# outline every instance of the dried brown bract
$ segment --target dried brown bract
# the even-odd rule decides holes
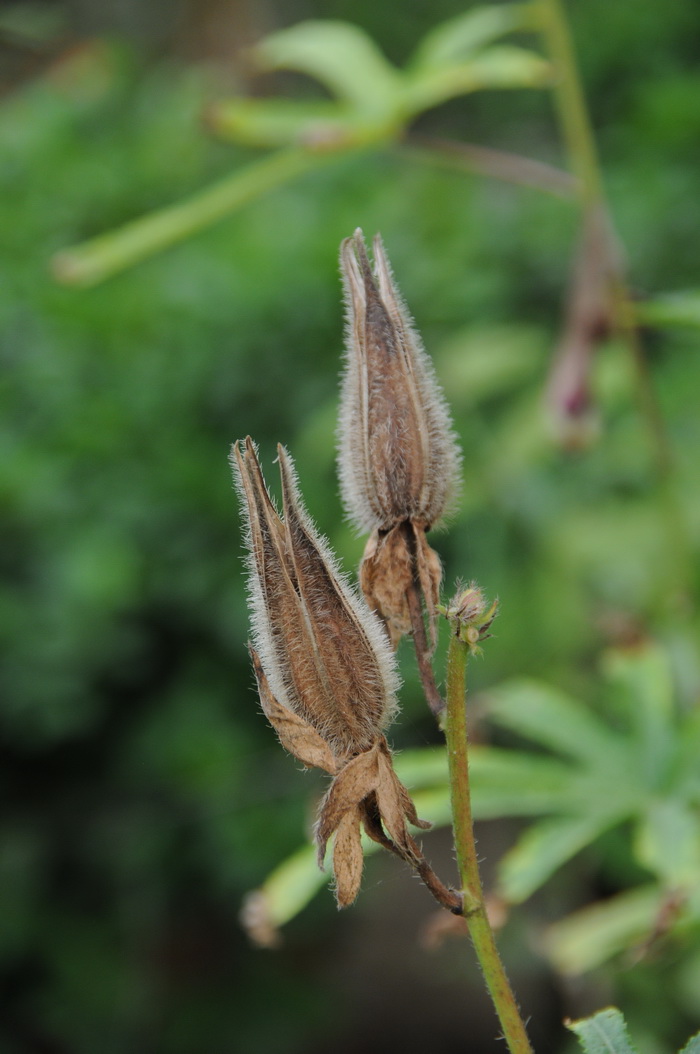
[[[283,519],[269,497],[251,439],[234,447],[234,464],[248,530],[250,585],[255,645],[251,652],[262,708],[284,747],[305,765],[319,767],[334,777],[320,810],[316,833],[321,862],[329,839],[335,833],[333,861],[338,903],[344,907],[356,898],[362,873],[361,826],[370,836],[414,865],[420,872],[430,870],[405,825],[430,826],[418,820],[412,801],[393,771],[390,751],[382,733],[394,713],[397,679],[393,655],[377,618],[341,576],[328,549],[315,532],[301,504],[291,460],[282,447],[278,448],[282,485]],[[445,891],[453,907],[456,896]]]
[[[408,595],[419,586],[429,615],[432,632],[441,576],[440,562],[428,545],[424,533],[450,509],[457,487],[460,458],[447,407],[430,362],[395,285],[380,237],[373,239],[374,273],[369,263],[361,230],[341,245],[341,267],[347,303],[347,345],[339,430],[339,471],[342,494],[348,515],[361,531],[372,531],[361,567],[361,585],[370,605],[382,616],[394,648],[403,634],[417,630]]]

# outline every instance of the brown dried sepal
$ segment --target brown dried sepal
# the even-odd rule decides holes
[[[328,841],[335,834],[333,865],[338,905],[344,907],[352,903],[358,894],[362,874],[361,827],[376,841],[395,852],[414,867],[423,860],[422,853],[408,831],[407,821],[423,829],[430,828],[430,823],[418,819],[414,805],[407,790],[400,782],[393,768],[390,751],[382,736],[371,748],[348,761],[336,775],[321,806],[316,831],[319,862],[323,862]]]
[[[276,732],[282,746],[307,767],[318,767],[333,775],[337,769],[336,761],[327,743],[311,725],[292,711],[278,702],[270,690],[269,684],[256,651],[251,646],[249,649],[257,682],[261,706],[268,720]]]
[[[404,522],[387,531],[376,529],[369,538],[360,567],[360,586],[369,605],[383,620],[393,648],[397,648],[401,637],[413,632],[408,595],[410,591],[418,584],[428,616],[431,645],[435,643],[436,606],[439,600],[439,590],[442,577],[442,568],[438,556],[429,546],[423,529],[414,523]]]

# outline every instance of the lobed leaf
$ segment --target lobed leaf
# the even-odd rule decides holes
[[[306,74],[322,83],[332,94],[343,100],[359,112],[367,114],[387,114],[395,111],[401,92],[401,74],[386,59],[369,36],[358,27],[341,21],[309,20],[267,36],[253,50],[254,57],[262,68],[270,70],[281,69],[292,70]]]
[[[577,1035],[580,1044],[586,1054],[636,1054],[636,1048],[632,1045],[627,1032],[627,1028],[622,1013],[616,1008],[607,1008],[586,1019],[568,1023],[567,1027]]]
[[[424,71],[420,70],[408,75],[405,104],[407,112],[415,114],[460,95],[483,89],[501,89],[544,86],[551,80],[551,66],[545,59],[533,52],[519,47],[502,45],[487,49],[465,62]]]
[[[512,3],[472,8],[467,12],[438,24],[423,37],[408,65],[408,72],[440,69],[449,64],[461,63],[475,52],[499,37],[515,30],[525,28],[529,22],[529,5]]]

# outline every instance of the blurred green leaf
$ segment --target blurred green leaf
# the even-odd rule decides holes
[[[660,900],[659,889],[655,884],[622,893],[578,911],[549,927],[544,938],[546,951],[558,970],[565,974],[578,975],[596,967],[643,939],[649,932],[650,923],[657,911]]]
[[[409,62],[407,69],[411,75],[430,70],[441,69],[446,66],[461,63],[479,49],[501,36],[513,31],[525,28],[531,23],[530,5],[521,3],[504,3],[491,6],[479,6],[437,25],[424,36]]]
[[[636,1054],[636,1048],[631,1044],[623,1016],[617,1008],[609,1008],[598,1012],[589,1018],[568,1023],[567,1027],[576,1033],[580,1044],[586,1054]]]
[[[690,1039],[680,1052],[680,1054],[700,1054],[700,1032]]]
[[[490,718],[499,724],[541,745],[584,762],[595,763],[608,756],[613,764],[619,761],[620,743],[617,737],[593,712],[544,682],[521,680],[513,680],[489,690],[486,700],[487,712]]]
[[[420,71],[409,77],[406,93],[408,113],[416,114],[460,95],[484,89],[509,89],[546,86],[551,78],[551,65],[534,52],[514,46],[501,45],[490,48],[459,64],[449,65],[434,70]]]
[[[685,803],[673,798],[657,802],[652,802],[640,821],[636,832],[635,849],[638,860],[671,888],[684,889],[698,882],[700,874],[700,807],[691,808]]]
[[[635,312],[638,319],[642,324],[654,327],[700,327],[700,291],[694,290],[658,295],[648,300],[638,302],[635,306]]]
[[[358,142],[366,131],[366,123],[360,122],[355,114],[347,112],[336,102],[321,100],[262,99],[241,97],[215,103],[207,111],[207,124],[220,136],[248,146],[261,147],[290,146],[304,146],[310,149],[326,150],[344,147],[351,142]]]
[[[499,863],[499,888],[505,899],[512,903],[519,903],[528,898],[552,876],[554,872],[592,842],[618,819],[614,814],[593,811],[590,815],[541,821],[532,825]]]
[[[537,377],[542,368],[545,351],[546,335],[541,331],[521,325],[516,326],[498,325],[480,328],[471,325],[454,333],[442,347],[439,362],[441,379],[450,393],[452,405],[471,407],[493,398],[512,395]]]
[[[386,60],[370,37],[358,26],[338,21],[309,20],[265,37],[253,50],[253,57],[262,69],[286,69],[304,73],[318,80],[334,95],[348,103],[357,112],[375,118],[395,114],[401,93],[399,72]]]
[[[674,766],[676,732],[674,725],[673,687],[668,656],[660,646],[647,642],[637,648],[610,651],[603,658],[603,672],[619,695],[618,706],[620,714],[636,741],[635,753],[637,765],[644,773],[646,783],[651,787],[665,784],[670,771]]]

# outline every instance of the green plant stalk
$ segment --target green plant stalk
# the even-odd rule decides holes
[[[470,936],[509,1049],[512,1054],[533,1054],[516,1000],[503,966],[487,914],[479,871],[473,825],[469,777],[466,707],[466,674],[469,645],[453,633],[450,643],[447,662],[447,701],[445,723],[453,817],[454,841],[464,900],[464,913],[468,922]]]
[[[604,202],[605,198],[596,144],[589,118],[567,19],[559,0],[539,0],[537,7],[542,31],[556,71],[553,90],[561,128],[572,167],[580,182],[580,191],[583,202],[590,205]]]
[[[645,423],[660,489],[661,515],[665,522],[669,552],[673,555],[672,586],[667,595],[672,607],[684,610],[687,606],[687,584],[693,564],[692,549],[683,515],[673,483],[673,458],[665,424],[654,389],[641,342],[634,306],[623,265],[611,245],[610,303],[617,333],[626,346],[633,364],[640,415]],[[598,208],[606,218],[610,216],[595,139],[587,107],[567,18],[561,0],[535,0],[540,28],[556,71],[553,89],[562,134],[573,171],[578,176],[580,198],[584,208]]]
[[[339,156],[298,149],[276,152],[237,170],[231,175],[203,191],[176,204],[128,223],[115,231],[102,235],[58,253],[52,260],[52,270],[55,277],[65,284],[90,286],[205,228],[251,200],[303,173],[318,167],[328,158]]]

